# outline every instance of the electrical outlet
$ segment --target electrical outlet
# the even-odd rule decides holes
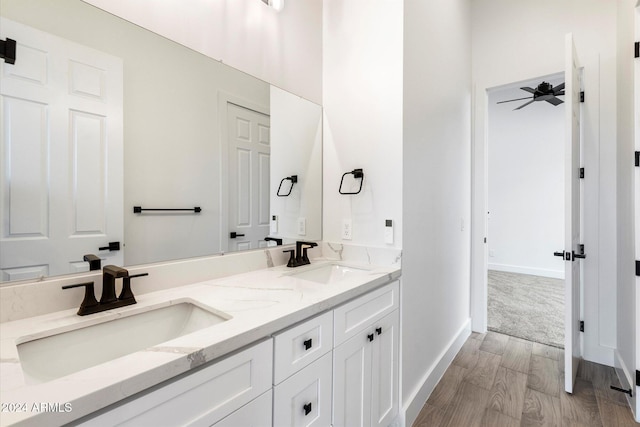
[[[495,252],[493,250],[489,250],[489,257],[495,257]]]
[[[270,223],[270,233],[274,233],[272,234],[278,233],[278,219],[277,215],[272,215]]]
[[[351,219],[343,219],[342,226],[342,239],[345,240],[351,240],[352,238],[352,223]]]
[[[306,236],[306,220],[304,217],[300,217],[299,219],[298,217],[298,235],[304,236],[305,234]]]

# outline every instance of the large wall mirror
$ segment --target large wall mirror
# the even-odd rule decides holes
[[[86,271],[90,265],[82,259],[85,254],[95,254],[106,263],[128,266],[259,248],[282,241],[321,240],[322,162],[321,107],[78,0],[0,0],[1,38],[17,39],[16,64],[1,62],[2,175],[0,179],[1,251],[0,255],[1,283]]]

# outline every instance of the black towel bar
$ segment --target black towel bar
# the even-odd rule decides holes
[[[136,213],[141,213],[144,211],[188,211],[192,212],[197,213],[201,212],[202,209],[200,207],[188,208],[143,208],[139,206],[134,206],[133,208],[133,212]]]

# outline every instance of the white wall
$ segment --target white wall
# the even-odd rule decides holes
[[[186,2],[179,0],[84,0],[92,4],[224,63],[319,104],[322,104],[322,0],[286,0],[284,9],[278,12],[258,0],[211,0]]]
[[[286,240],[322,240],[322,107],[271,85],[270,99],[271,110],[278,113],[272,115],[270,132],[271,148],[270,210],[272,215],[276,215],[278,219],[278,231],[269,233],[273,237],[282,237]],[[282,178],[297,174],[298,181],[292,188],[289,181],[282,184],[281,194],[286,194],[291,187],[291,194],[286,197],[275,197]],[[306,225],[304,234],[299,233],[298,222],[302,217]]]
[[[564,38],[566,33],[573,32],[578,55],[584,70],[584,86],[587,101],[583,104],[583,163],[586,169],[584,201],[584,241],[587,257],[584,263],[584,304],[585,312],[584,355],[586,359],[613,365],[613,349],[616,345],[616,84],[616,2],[593,0],[569,0],[560,2],[553,0],[477,0],[472,2],[472,71],[474,90],[474,150],[473,189],[474,209],[472,242],[474,255],[482,254],[486,206],[483,198],[486,172],[484,168],[486,121],[486,89],[508,83],[554,73],[564,68]],[[484,300],[482,280],[482,255],[473,258],[472,276],[474,328],[481,329],[487,325],[476,324],[474,320],[481,318],[483,310],[478,302]]]
[[[324,110],[323,133],[323,240],[341,242],[342,219],[352,219],[352,240],[348,243],[376,246],[402,247],[402,19],[402,2],[372,2],[365,0],[325,0],[323,14],[323,106]],[[342,174],[357,168],[364,169],[364,186],[359,195],[339,195],[338,190]],[[394,220],[395,239],[392,245],[385,245],[384,232],[386,218]],[[349,185],[346,190],[353,191]]]
[[[470,0],[405,1],[404,20],[403,181],[403,226],[406,231],[403,236],[402,319],[402,393],[407,425],[411,424],[442,374],[468,334],[470,294],[469,284],[470,158],[470,47]]]
[[[526,97],[528,92],[521,90],[520,86],[535,87],[543,81],[543,77],[531,81],[491,90],[488,101],[488,208],[489,215],[488,226],[489,269],[557,278],[564,278],[564,263],[562,259],[549,255],[562,249],[564,245],[564,105],[554,106],[546,102],[535,102],[517,111],[513,110],[528,100],[496,104],[500,101]],[[556,86],[564,81],[564,75],[552,78],[545,77],[544,80]]]
[[[617,71],[617,230],[617,250],[618,258],[617,281],[617,338],[616,367],[620,368],[619,374],[627,379],[623,384],[624,388],[632,387],[635,382],[635,370],[640,368],[636,361],[636,345],[638,338],[636,319],[640,309],[636,304],[637,288],[635,274],[635,238],[638,212],[634,214],[634,201],[637,196],[637,189],[634,197],[634,174],[635,126],[639,125],[634,120],[634,85],[634,63],[640,60],[633,58],[635,0],[622,0],[618,2],[618,25],[617,42],[618,46]],[[638,399],[634,392],[634,400]]]

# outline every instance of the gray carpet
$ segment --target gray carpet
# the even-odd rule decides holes
[[[564,280],[521,274],[496,271],[489,270],[488,275],[488,329],[493,331],[560,348],[564,348]]]

